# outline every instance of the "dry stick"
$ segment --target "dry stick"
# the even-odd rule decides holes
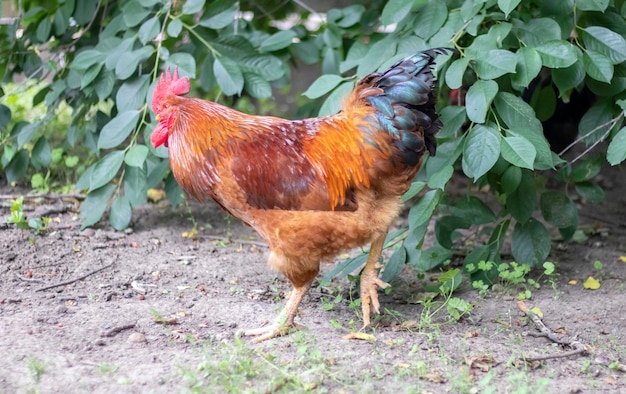
[[[0,200],[15,199],[20,197],[24,197],[24,199],[35,199],[39,198],[48,199],[54,199],[73,198],[81,200],[85,199],[86,195],[78,193],[57,194],[43,193],[37,194],[16,194],[0,195]]]
[[[216,236],[208,235],[197,236],[199,238],[215,240],[223,241],[227,241],[231,243],[238,243],[243,244],[254,245],[264,247],[268,247],[267,243],[262,242],[249,240],[235,239],[231,239],[227,237]]]
[[[72,279],[55,284],[54,284],[40,288],[34,291],[37,292],[44,291],[49,289],[73,283],[78,281],[84,279],[89,276],[104,270],[114,265],[114,263],[111,263],[107,265],[90,272],[77,278]]]
[[[568,163],[572,164],[576,162],[599,144],[605,140],[610,133],[612,129],[622,117],[621,114],[616,117],[598,126],[582,136],[577,139],[560,152],[558,156],[561,156],[579,142],[583,141],[585,138],[601,128],[605,126],[610,125],[606,132],[596,141],[592,145],[587,148],[580,154]]]
[[[136,322],[135,322],[133,323],[132,323],[116,327],[113,328],[102,334],[102,336],[107,337],[112,337],[116,335],[122,331],[134,328],[136,326]]]
[[[555,343],[562,345],[567,345],[573,348],[573,350],[556,354],[531,357],[523,357],[521,361],[542,361],[550,359],[562,358],[585,353],[590,350],[590,346],[582,343],[571,337],[567,337],[561,336],[555,333],[547,327],[545,325],[537,315],[529,309],[523,301],[519,301],[517,304],[518,308],[532,320],[536,327],[541,332],[537,334],[531,333],[528,334],[537,337],[545,337]]]
[[[44,281],[40,279],[34,278],[30,278],[25,276],[18,273],[15,273],[15,276],[19,279],[26,282],[37,283],[43,283]]]

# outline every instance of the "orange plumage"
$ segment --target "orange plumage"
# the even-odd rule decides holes
[[[160,121],[151,139],[155,147],[164,144],[168,146],[171,170],[182,189],[190,196],[199,200],[213,199],[234,216],[253,227],[268,243],[270,250],[268,263],[291,281],[295,289],[275,325],[246,332],[262,340],[284,334],[291,327],[300,302],[319,271],[320,262],[334,258],[340,253],[361,245],[372,243],[369,257],[361,277],[362,308],[365,326],[370,324],[370,310],[378,311],[377,286],[387,287],[378,277],[378,262],[387,230],[401,209],[401,198],[419,169],[426,149],[433,154],[436,146],[434,135],[440,127],[434,107],[435,97],[431,66],[437,54],[446,53],[447,49],[433,49],[402,60],[383,73],[370,74],[361,80],[346,101],[341,112],[333,116],[291,121],[273,117],[247,115],[218,104],[200,99],[183,97],[189,90],[189,80],[168,72],[162,76],[154,92],[152,106]]]

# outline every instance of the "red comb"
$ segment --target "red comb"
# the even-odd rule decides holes
[[[163,106],[163,100],[170,96],[178,96],[186,94],[190,91],[190,82],[188,77],[179,78],[178,67],[176,67],[173,76],[168,66],[166,71],[162,73],[156,85],[152,99],[152,108],[155,113],[159,113]]]

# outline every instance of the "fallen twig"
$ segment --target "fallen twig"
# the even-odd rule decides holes
[[[203,236],[198,236],[198,238],[208,239],[222,241],[226,241],[230,243],[238,243],[243,244],[254,245],[264,247],[268,247],[268,245],[264,242],[248,240],[236,239],[231,239],[227,237],[208,235],[201,235]]]
[[[101,335],[104,337],[112,337],[116,335],[122,331],[134,328],[136,326],[136,322],[128,324],[112,328]]]
[[[45,291],[46,290],[57,287],[66,285],[71,284],[80,280],[84,279],[89,276],[109,268],[115,264],[111,263],[107,265],[97,269],[79,277],[65,281],[54,284],[37,289],[35,292]]]
[[[18,273],[15,273],[15,276],[19,279],[25,282],[36,283],[43,283],[44,281],[40,279],[34,278],[30,278],[25,276]]]
[[[562,358],[589,352],[591,347],[577,340],[576,337],[571,337],[557,334],[548,328],[541,320],[539,316],[529,309],[523,301],[519,301],[517,304],[518,308],[531,319],[535,326],[540,332],[538,333],[528,333],[528,335],[539,337],[545,337],[555,343],[562,345],[570,346],[572,350],[556,354],[550,354],[539,356],[526,356],[522,357],[522,361],[530,362],[535,361],[542,361],[550,359]]]
[[[85,199],[86,195],[78,193],[55,194],[47,193],[39,193],[37,194],[18,194],[4,195],[0,195],[0,200],[7,200],[16,199],[20,197],[24,197],[24,199],[35,199],[39,198],[48,199],[54,199],[73,198],[81,200]]]

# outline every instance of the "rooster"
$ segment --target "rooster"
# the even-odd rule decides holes
[[[162,74],[153,92],[152,105],[158,124],[150,139],[154,147],[167,146],[171,170],[181,188],[192,198],[201,201],[212,199],[232,215],[254,228],[269,245],[268,265],[286,276],[294,288],[274,324],[244,332],[257,342],[287,334],[295,325],[294,320],[299,306],[319,271],[321,262],[330,260],[345,251],[371,243],[369,255],[360,278],[360,286],[364,327],[370,326],[370,312],[380,313],[377,289],[389,286],[378,277],[379,261],[388,229],[401,210],[401,197],[408,189],[421,164],[426,150],[434,156],[436,148],[435,135],[442,126],[435,110],[436,88],[432,67],[437,55],[451,53],[450,49],[438,48],[421,52],[401,60],[382,73],[372,73],[361,79],[345,101],[342,111],[336,115],[292,121],[270,116],[251,116],[210,101],[182,96],[190,91],[190,80],[168,70]]]

